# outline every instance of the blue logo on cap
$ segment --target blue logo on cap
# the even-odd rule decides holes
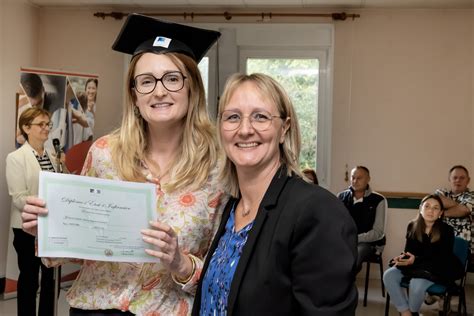
[[[167,48],[169,47],[171,40],[170,38],[165,37],[161,36],[157,36],[154,41],[153,44],[153,46],[155,46]]]

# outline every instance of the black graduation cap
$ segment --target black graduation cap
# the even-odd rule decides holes
[[[133,13],[129,15],[122,28],[112,47],[114,50],[135,56],[140,53],[147,52],[176,52],[185,54],[191,57],[198,63],[220,36],[220,32],[188,26],[158,19],[147,16]]]

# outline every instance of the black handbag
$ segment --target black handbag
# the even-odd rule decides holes
[[[409,279],[414,278],[420,278],[429,280],[435,283],[442,283],[442,284],[446,282],[445,278],[442,278],[434,274],[430,271],[420,266],[410,265],[412,266],[403,266],[397,267],[402,273],[405,277]]]

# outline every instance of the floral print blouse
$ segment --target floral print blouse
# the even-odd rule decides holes
[[[157,209],[158,217],[164,222],[172,226],[178,235],[180,248],[185,252],[195,256],[196,260],[196,272],[188,283],[184,285],[177,284],[172,279],[171,274],[158,263],[119,263],[84,260],[77,278],[67,294],[67,299],[70,306],[81,309],[116,309],[146,316],[190,315],[193,301],[193,295],[202,269],[203,259],[218,227],[224,204],[224,196],[217,180],[217,170],[212,171],[207,182],[203,187],[196,191],[178,190],[172,193],[162,192],[158,178],[154,178],[145,166],[144,171],[147,175],[147,180],[156,184],[157,192]],[[82,175],[110,179],[119,179],[111,159],[111,155],[107,136],[99,139],[93,144],[88,154],[82,171]]]
[[[466,191],[455,195],[452,191],[444,190],[440,190],[446,196],[450,198],[459,204],[466,206],[469,210],[471,215],[463,217],[449,217],[445,216],[444,221],[453,227],[455,232],[455,236],[460,237],[468,241],[470,241],[471,253],[474,253],[474,191],[470,191],[467,189]]]

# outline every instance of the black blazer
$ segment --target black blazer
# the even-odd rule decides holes
[[[354,284],[357,252],[357,231],[354,223],[344,205],[332,194],[323,188],[307,183],[299,177],[288,177],[284,168],[276,173],[262,201],[235,272],[229,293],[227,311],[228,315],[354,315],[357,302],[357,290]],[[205,274],[210,260],[224,231],[235,199],[231,199],[226,206],[220,226],[212,243],[202,272],[193,307],[192,315],[199,315],[201,296],[202,279]]]

